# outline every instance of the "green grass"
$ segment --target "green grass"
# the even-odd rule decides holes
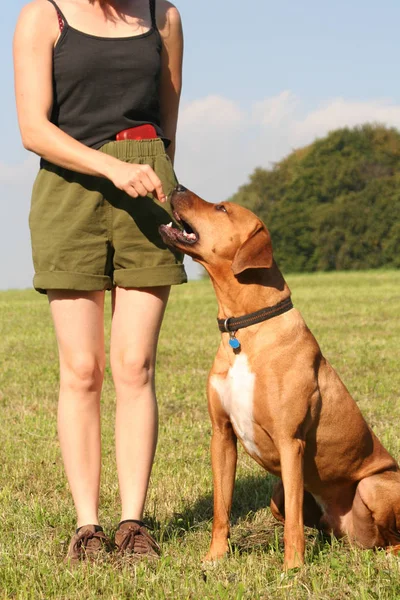
[[[283,529],[272,517],[268,507],[273,480],[240,450],[232,523],[232,554],[216,566],[203,570],[200,563],[211,539],[212,497],[209,445],[211,429],[207,412],[205,383],[219,340],[216,322],[216,302],[208,279],[174,288],[162,330],[158,359],[157,386],[160,409],[160,436],[147,505],[147,518],[154,524],[156,536],[162,544],[163,555],[159,563],[117,566],[111,562],[86,565],[70,570],[62,562],[74,524],[74,512],[62,466],[56,434],[56,411],[58,380],[57,352],[46,299],[32,291],[8,291],[0,294],[0,599],[154,599],[345,599],[394,599],[400,597],[400,560],[381,552],[361,551],[343,541],[324,542],[313,530],[307,530],[306,567],[283,576],[282,571]],[[297,275],[288,277],[296,307],[300,308],[326,355],[342,377],[379,437],[399,461],[400,457],[399,349],[400,331],[400,271]],[[101,497],[101,520],[106,532],[111,533],[120,516],[113,444],[114,394],[109,370],[107,370],[102,405],[104,462]],[[106,323],[107,338],[111,323],[108,315]]]

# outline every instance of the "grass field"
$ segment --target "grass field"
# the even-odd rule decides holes
[[[62,562],[74,524],[74,513],[61,462],[56,433],[56,411],[58,380],[57,352],[46,299],[32,291],[8,291],[0,294],[0,599],[151,599],[275,599],[400,599],[400,560],[379,551],[360,551],[345,541],[324,542],[314,530],[306,530],[306,567],[286,575],[282,574],[283,529],[272,517],[268,507],[273,480],[240,450],[232,523],[232,555],[214,567],[202,570],[201,558],[207,550],[210,538],[212,511],[211,469],[209,455],[210,428],[205,395],[206,378],[220,338],[216,324],[216,304],[210,282],[203,280],[174,288],[163,327],[158,354],[157,386],[160,409],[160,437],[147,505],[147,519],[152,522],[164,552],[158,564],[84,564],[70,571]],[[400,271],[288,276],[295,303],[319,341],[325,355],[337,369],[378,436],[394,456],[400,460],[400,365]],[[101,522],[110,535],[119,519],[118,489],[114,463],[113,436],[114,396],[110,373],[107,369],[102,402],[104,468],[102,477]],[[111,324],[107,316],[107,335]]]

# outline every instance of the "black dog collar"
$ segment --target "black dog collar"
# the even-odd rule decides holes
[[[267,307],[240,317],[230,317],[226,319],[217,319],[219,330],[222,332],[234,333],[239,329],[271,319],[292,309],[293,305],[290,297],[286,298],[286,299],[271,307]]]

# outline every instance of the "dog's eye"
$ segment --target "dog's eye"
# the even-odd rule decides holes
[[[215,209],[219,211],[221,211],[227,213],[227,211],[224,205],[220,204],[216,204],[218,205],[215,205]]]

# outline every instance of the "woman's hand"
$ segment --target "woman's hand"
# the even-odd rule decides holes
[[[160,202],[165,202],[167,199],[163,190],[161,181],[153,169],[148,164],[133,164],[124,162],[119,160],[114,162],[112,169],[108,172],[108,177],[118,189],[122,190],[130,196],[134,198],[141,196],[143,197],[150,193],[154,193]]]

